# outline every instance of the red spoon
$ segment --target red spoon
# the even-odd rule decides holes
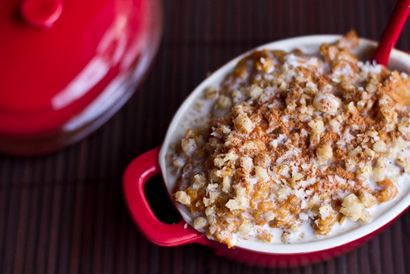
[[[398,0],[395,7],[388,24],[383,33],[379,42],[378,48],[377,48],[373,58],[377,63],[387,66],[391,50],[395,45],[407,19],[410,14],[410,0]]]

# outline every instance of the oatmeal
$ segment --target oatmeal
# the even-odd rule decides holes
[[[410,80],[407,74],[389,70],[383,66],[368,62],[359,61],[351,52],[358,44],[358,37],[354,32],[350,32],[333,44],[322,44],[316,55],[309,55],[297,50],[290,52],[267,50],[256,51],[241,60],[218,87],[211,87],[204,91],[203,102],[212,105],[206,125],[188,128],[184,136],[168,156],[178,180],[174,196],[175,200],[188,209],[193,219],[191,226],[218,241],[233,247],[238,237],[270,242],[275,239],[272,230],[281,231],[280,241],[287,242],[296,234],[303,239],[302,227],[310,227],[319,238],[329,235],[337,224],[349,221],[361,224],[372,220],[371,209],[395,198],[398,192],[396,179],[410,172]]]

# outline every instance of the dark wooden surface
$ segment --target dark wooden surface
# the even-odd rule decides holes
[[[123,109],[98,131],[79,143],[57,153],[42,157],[18,159],[0,155],[0,274],[47,273],[285,273],[410,273],[410,213],[405,214],[387,230],[359,249],[330,261],[302,268],[276,270],[249,267],[214,256],[209,249],[198,246],[189,246],[169,249],[157,247],[148,242],[135,228],[123,203],[121,188],[121,178],[124,168],[136,155],[160,144],[172,115],[182,101],[207,73],[217,68],[236,55],[260,44],[288,37],[318,33],[342,33],[353,27],[364,37],[376,39],[386,22],[394,4],[393,0],[235,0],[164,0],[165,28],[162,45],[152,70],[144,84]],[[410,50],[410,26],[408,24],[397,47]],[[156,192],[160,187],[158,179],[151,188]]]

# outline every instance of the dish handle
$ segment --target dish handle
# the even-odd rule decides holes
[[[159,147],[146,152],[135,159],[128,165],[123,178],[123,189],[126,202],[133,219],[142,233],[152,242],[161,246],[177,246],[194,243],[207,244],[208,241],[205,236],[186,224],[183,220],[175,224],[167,224],[160,221],[153,212],[147,200],[144,189],[145,186],[151,177],[161,174],[158,162],[159,151]]]

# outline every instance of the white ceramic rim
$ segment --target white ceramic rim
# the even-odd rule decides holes
[[[371,222],[348,231],[341,234],[309,242],[285,244],[276,244],[264,243],[257,241],[238,239],[236,246],[250,251],[274,254],[291,254],[316,252],[341,246],[359,239],[366,236],[383,227],[394,219],[410,205],[410,190],[399,198],[395,199],[394,204],[383,213]],[[219,84],[227,73],[232,70],[239,60],[252,51],[260,48],[291,50],[295,48],[300,48],[304,46],[311,47],[315,46],[317,50],[319,44],[324,43],[330,43],[335,41],[341,37],[340,35],[313,35],[309,36],[304,36],[277,41],[260,46],[241,55],[230,61],[213,73],[194,89],[194,90],[186,99],[177,111],[170,124],[159,156],[159,162],[164,180],[169,193],[172,193],[175,182],[169,182],[166,167],[166,155],[171,142],[185,113],[201,94],[205,88]],[[396,62],[395,68],[404,69],[409,73],[410,67],[410,57],[407,53],[397,50],[393,50],[391,55],[390,64]],[[176,205],[183,218],[188,224],[191,223],[191,217],[185,208],[180,205]],[[360,39],[360,47],[367,48],[374,48],[378,43],[365,39]]]

